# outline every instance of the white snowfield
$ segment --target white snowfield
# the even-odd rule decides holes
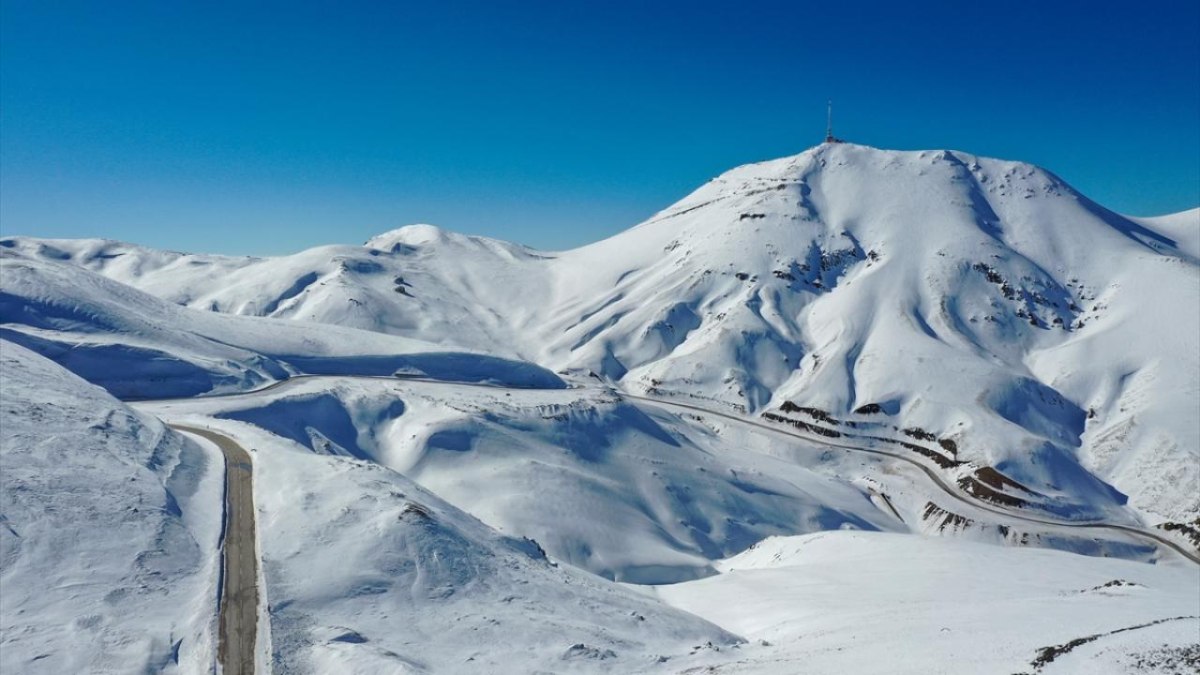
[[[720,564],[722,575],[655,589],[666,602],[722,624],[757,645],[716,666],[717,672],[888,673],[1089,673],[1193,672],[1200,654],[1200,580],[1194,570],[1083,557],[1053,551],[1013,549],[868,532],[828,532],[797,537],[771,538]],[[1074,647],[1038,668],[1037,662],[1047,648],[1060,648],[1093,636],[1097,638]]]
[[[76,499],[76,482],[117,473],[65,448],[116,444],[84,415],[43,418],[23,401],[45,379],[85,385],[64,368],[136,404],[105,403],[170,439],[169,446],[220,463],[215,448],[192,448],[152,419],[217,429],[252,454],[265,596],[261,661],[275,672],[678,672],[845,673],[1188,672],[1200,663],[1200,567],[1144,531],[1196,553],[1200,526],[1200,209],[1158,218],[1128,218],[1105,210],[1039,167],[946,151],[896,152],[838,143],[727,172],[638,227],[584,248],[549,253],[418,224],[383,234],[360,246],[328,246],[274,259],[179,254],[103,240],[0,239],[0,336],[4,359],[4,518],[31,517],[8,467],[65,489],[41,491],[41,500]],[[137,598],[149,618],[170,611],[182,617],[171,659],[153,640],[100,652],[43,628],[71,621],[60,606],[9,603],[12,583],[50,599],[44,580],[11,572],[44,566],[67,573],[74,563],[37,557],[3,531],[3,662],[22,672],[56,672],[51,657],[99,671],[213,670],[217,526],[219,473],[208,468],[179,515],[195,543],[188,584],[209,589],[203,604]],[[72,536],[96,570],[121,570],[133,546],[86,528]],[[127,499],[141,489],[133,482],[81,499]],[[145,635],[136,619],[94,610],[122,630]],[[20,430],[39,429],[50,446],[29,446]],[[126,453],[146,444],[144,434],[119,444]],[[40,368],[9,366],[11,353]],[[157,477],[160,465],[131,459]]]

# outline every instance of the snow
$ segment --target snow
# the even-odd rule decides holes
[[[246,422],[318,453],[357,458],[391,468],[500,531],[534,539],[556,558],[609,579],[650,583],[690,579],[713,573],[710,562],[741,550],[770,534],[808,532],[840,527],[899,530],[905,526],[873,504],[862,489],[845,480],[776,457],[748,452],[735,440],[651,407],[643,408],[596,391],[506,391],[432,383],[412,383],[336,378],[306,381],[253,396],[148,405],[145,409],[164,416],[187,413]]]
[[[1120,637],[1106,637],[1045,667],[1045,672],[1138,673],[1127,665],[1131,655],[1151,647],[1195,645],[1200,625],[1200,574],[1194,566],[1153,566],[1032,549],[1015,549],[881,533],[835,531],[796,537],[774,537],[718,565],[723,574],[698,581],[658,587],[655,592],[668,603],[715,622],[760,646],[718,672],[897,673],[994,673],[1035,672],[1031,664],[1043,648],[1064,644],[1076,639],[1164,619],[1184,618]]]
[[[74,372],[124,398],[185,396],[250,388],[301,373],[336,373],[389,375],[397,371],[434,378],[530,387],[562,387],[561,379],[540,366],[482,354],[447,351],[429,343],[364,331],[290,321],[269,321],[185,309],[83,269],[0,249],[0,268],[4,283],[0,296],[0,335],[56,360]]]
[[[164,416],[181,422],[206,424],[234,438],[253,453],[267,601],[270,606],[271,667],[276,672],[327,672],[340,669],[358,673],[434,672],[638,672],[686,655],[696,643],[733,644],[737,638],[698,618],[546,557],[534,542],[496,532],[399,474],[369,461],[320,453],[246,423],[211,419],[159,409]]]
[[[1200,258],[1200,206],[1186,211],[1162,216],[1145,218],[1131,217],[1129,219],[1151,231],[1165,236],[1170,240],[1167,244],[1194,258]]]
[[[0,456],[0,583],[3,587],[0,616],[0,671],[28,673],[211,672],[215,650],[213,624],[216,608],[223,464],[219,454],[193,445],[165,428],[157,419],[134,412],[107,393],[18,345],[0,340],[0,373],[2,377]]]

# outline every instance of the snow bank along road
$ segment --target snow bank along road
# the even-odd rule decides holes
[[[219,617],[219,638],[218,657],[223,675],[252,675],[254,671],[258,608],[258,562],[256,548],[255,510],[252,488],[252,465],[248,453],[230,438],[206,429],[172,424],[174,430],[202,437],[216,444],[226,456],[226,485],[225,524],[223,532],[223,563]]]
[[[962,492],[916,458],[881,450],[834,442],[814,434],[810,435],[736,415],[696,405],[674,401],[665,398],[640,396],[613,389],[613,393],[626,399],[720,418],[740,424],[748,425],[767,432],[801,439],[807,442],[840,450],[880,455],[906,462],[918,468],[933,481],[935,485],[952,498],[977,508],[1015,519],[1041,525],[1086,530],[1113,531],[1131,534],[1173,550],[1192,562],[1200,565],[1200,556],[1168,538],[1151,530],[1123,525],[1097,522],[1081,523],[1038,518],[985,503]],[[345,378],[356,379],[395,380],[407,383],[448,385],[469,387],[504,388],[497,385],[468,382],[456,382],[415,377],[400,377],[380,375],[298,375],[288,379],[275,382],[255,390],[197,397],[195,398],[223,398],[259,395],[303,380]],[[184,398],[142,402],[149,403],[194,400]]]

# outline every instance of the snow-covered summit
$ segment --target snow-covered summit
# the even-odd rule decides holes
[[[443,243],[450,237],[456,236],[463,237],[430,224],[410,224],[375,236],[365,242],[364,247],[391,251],[399,245],[414,246]]]
[[[459,247],[493,254],[512,259],[527,258],[536,253],[523,246],[490,238],[453,232],[430,224],[411,224],[374,236],[363,244],[365,248],[400,254],[412,253],[424,247]]]

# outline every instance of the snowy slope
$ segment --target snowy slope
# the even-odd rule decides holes
[[[177,304],[208,311],[309,321],[407,336],[442,345],[483,350],[500,355],[512,355],[518,341],[509,329],[514,313],[498,316],[493,307],[509,309],[525,301],[535,308],[540,301],[533,282],[516,293],[509,285],[510,277],[519,277],[524,265],[535,265],[540,257],[517,246],[491,240],[447,233],[430,226],[410,226],[403,237],[378,236],[363,247],[323,246],[282,258],[225,257],[164,252],[107,240],[49,241],[10,238],[0,241],[0,246],[21,256],[78,265]]]
[[[1104,498],[1105,490],[1076,469],[1077,460],[1088,464],[1155,519],[1192,518],[1200,512],[1199,429],[1194,414],[1200,377],[1200,277],[1194,260],[1169,248],[1165,239],[1096,206],[1044,171],[1031,166],[946,152],[896,153],[855,146],[825,146],[793,158],[742,167],[719,177],[653,220],[607,241],[562,255],[562,267],[597,274],[598,260],[614,261],[599,287],[612,289],[589,298],[595,307],[562,318],[573,358],[618,377],[629,387],[690,393],[763,408],[789,401],[843,418],[868,403],[893,413],[892,425],[918,428],[956,441],[961,458],[997,467],[1025,485],[1081,504]],[[1129,476],[1090,461],[1092,430],[1115,425],[1130,415],[1155,418],[1144,435],[1124,437],[1118,452],[1133,465],[1155,465],[1154,476]],[[1117,402],[1140,379],[1142,393],[1131,401]],[[1135,337],[1149,333],[1170,338],[1151,341]]]
[[[707,622],[622,587],[546,557],[536,542],[498,533],[395,472],[352,457],[321,454],[246,423],[172,414],[161,406],[147,406],[168,418],[212,426],[252,449],[270,627],[271,665],[274,673],[380,673],[615,672],[676,671],[697,645],[731,646],[741,640]]]
[[[1200,515],[1200,337],[1200,272],[1195,251],[1198,210],[1159,219],[1130,219],[1106,210],[1039,167],[949,151],[897,152],[846,144],[817,146],[801,155],[732,169],[641,225],[604,241],[572,251],[546,253],[421,225],[382,234],[360,247],[324,247],[281,258],[249,259],[164,253],[115,242],[6,239],[0,245],[28,256],[78,265],[190,307],[352,326],[522,358],[556,369],[591,371],[634,391],[674,394],[763,412],[789,401],[843,419],[862,406],[876,403],[886,414],[880,424],[920,430],[956,442],[960,459],[997,468],[1019,483],[1062,502],[1058,512],[1090,518],[1089,504],[1129,502],[1149,522],[1189,521]]]
[[[649,407],[643,409],[598,390],[522,391],[342,378],[303,381],[256,395],[154,404],[146,410],[172,416],[184,412],[251,423],[278,437],[302,444],[312,452],[358,458],[391,468],[504,533],[536,539],[553,557],[607,578],[640,583],[662,583],[712,574],[711,562],[737,552],[766,536],[842,528],[907,531],[905,525],[873,504],[866,492],[847,477],[828,475],[793,461],[748,451],[743,442],[699,425],[689,427],[673,416]]]
[[[1200,258],[1200,206],[1183,212],[1155,217],[1129,217],[1130,220],[1148,229],[1163,235],[1170,239],[1170,245],[1193,258]]]
[[[743,423],[676,412],[622,398],[605,389],[511,390],[455,384],[338,377],[299,379],[266,391],[229,396],[138,404],[146,411],[163,417],[192,416],[249,423],[282,442],[296,443],[314,453],[354,458],[393,469],[504,534],[535,539],[553,557],[606,578],[635,583],[670,583],[713,574],[714,563],[767,537],[842,529],[915,533],[999,544],[1049,547],[1092,555],[1155,561],[1163,554],[1144,540],[1111,530],[1083,530],[1033,523],[956,501],[913,466],[887,456],[841,451]],[[1116,511],[1110,522],[1137,522]]]
[[[13,343],[0,340],[0,420],[0,587],[0,672],[43,673],[212,672],[215,656],[215,626],[223,465],[219,454],[206,452],[166,429],[157,419],[140,414],[49,361]]]
[[[0,248],[0,334],[53,359],[80,375],[125,398],[193,395],[213,391],[245,389],[300,372],[388,375],[398,370],[443,379],[502,382],[511,386],[563,387],[557,376],[535,365],[482,354],[444,351],[427,343],[377,333],[290,321],[271,321],[186,309],[77,267]]]
[[[778,672],[892,674],[962,673],[1006,675],[1013,673],[1080,673],[1107,674],[1188,672],[1199,657],[1200,577],[1194,567],[1151,566],[1028,549],[1009,549],[866,532],[832,532],[796,537],[774,537],[719,565],[723,573],[703,580],[656,588],[658,595],[671,604],[710,619],[750,640],[754,647],[717,666],[717,673],[773,673]],[[1037,666],[1043,650],[1096,636]],[[1138,660],[1159,666],[1137,667]]]

